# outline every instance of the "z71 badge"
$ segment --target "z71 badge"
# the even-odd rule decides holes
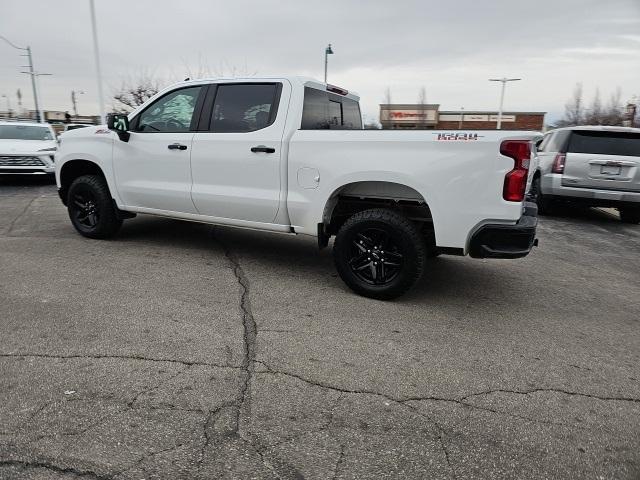
[[[450,141],[473,141],[483,137],[475,133],[434,133],[434,135],[437,135],[437,140]]]

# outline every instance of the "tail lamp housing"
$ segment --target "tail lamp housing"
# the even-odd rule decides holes
[[[558,153],[555,158],[551,169],[552,173],[563,174],[564,172],[565,167],[566,155],[565,153]]]
[[[524,200],[531,152],[531,143],[527,140],[503,140],[500,146],[500,153],[514,160],[514,168],[505,174],[503,193],[504,200],[514,202],[521,202]]]

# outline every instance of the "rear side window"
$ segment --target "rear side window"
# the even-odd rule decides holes
[[[362,121],[358,102],[332,93],[313,88],[305,87],[305,93],[301,129],[306,130],[329,129],[362,129]]]
[[[274,122],[277,111],[279,96],[279,84],[257,84],[222,84],[218,86],[212,114],[211,128],[213,132],[222,133],[239,133],[256,131],[265,128]]]
[[[573,131],[569,143],[568,152],[577,153],[629,156],[640,156],[640,134],[631,132],[593,131]]]
[[[540,147],[537,151],[552,152],[565,152],[567,142],[570,132],[565,130],[552,133],[546,136]]]

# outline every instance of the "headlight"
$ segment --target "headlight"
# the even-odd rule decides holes
[[[51,152],[51,151],[55,152],[57,149],[57,147],[50,147],[52,148],[48,148],[37,150],[40,152]]]

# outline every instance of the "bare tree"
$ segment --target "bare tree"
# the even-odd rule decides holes
[[[113,96],[115,103],[113,107],[114,111],[122,113],[126,113],[136,108],[141,105],[154,95],[160,90],[160,81],[151,74],[142,72],[137,78],[124,81],[119,89]]]
[[[577,83],[574,89],[573,96],[565,105],[565,115],[563,119],[558,122],[558,126],[573,126],[582,124],[584,118],[583,105],[583,101],[582,97],[583,93],[582,83]]]
[[[585,113],[584,118],[584,123],[590,125],[599,125],[603,124],[604,118],[601,99],[600,98],[600,91],[597,87],[590,109]]]
[[[416,121],[416,129],[425,129],[427,121],[427,106],[426,108],[427,101],[426,94],[426,90],[424,86],[422,86],[419,92],[418,99],[418,117]]]
[[[621,89],[618,87],[611,95],[608,103],[603,112],[601,125],[623,125],[624,115],[623,106],[621,100]]]

